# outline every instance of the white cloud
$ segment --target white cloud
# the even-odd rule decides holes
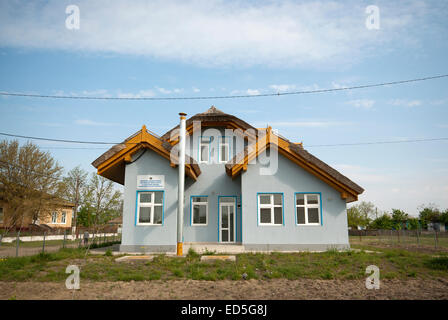
[[[367,109],[371,109],[375,103],[375,101],[374,100],[366,99],[359,99],[355,100],[352,100],[347,102],[347,104],[351,105],[358,108]]]
[[[419,106],[423,103],[422,102],[421,100],[415,100],[397,99],[392,99],[394,100],[390,100],[389,103],[390,104],[394,106],[413,107]]]
[[[247,89],[246,93],[249,95],[259,95],[260,93],[261,92],[257,89]]]
[[[285,68],[293,66],[312,67],[340,66],[356,62],[370,55],[393,50],[394,46],[418,48],[417,33],[428,12],[429,5],[416,0],[404,4],[388,2],[381,3],[381,29],[373,32],[365,27],[365,4],[355,0],[344,2],[318,0],[311,2],[284,1],[280,3],[209,0],[183,1],[153,1],[135,0],[131,2],[123,0],[110,1],[102,0],[93,1],[83,0],[75,1],[80,9],[80,30],[69,30],[64,27],[66,1],[50,0],[46,2],[20,1],[0,1],[0,43],[4,46],[66,50],[74,51],[141,55],[166,60],[172,60],[208,66],[236,65],[243,66],[258,65],[279,66]]]
[[[195,87],[192,88],[192,89],[194,93],[196,93],[200,92],[200,89],[199,89]]]
[[[147,89],[149,90],[141,90],[136,93],[127,93],[119,92],[117,96],[120,98],[140,98],[151,97],[155,96],[155,94],[153,90]]]

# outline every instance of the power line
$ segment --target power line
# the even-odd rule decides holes
[[[312,145],[306,146],[307,148],[314,147],[323,147],[344,146],[349,146],[366,145],[387,144],[405,143],[420,142],[440,141],[444,141],[448,140],[448,138],[431,138],[429,139],[423,139],[403,140],[382,141],[373,142],[353,143],[332,144],[318,145]]]
[[[333,92],[348,90],[360,89],[393,85],[394,85],[431,80],[448,77],[448,74],[444,74],[440,75],[419,78],[372,84],[335,88],[322,89],[299,91],[283,92],[248,95],[250,94],[242,95],[207,96],[173,97],[110,97],[88,96],[51,95],[36,94],[18,93],[0,91],[0,95],[7,96],[11,96],[35,98],[73,99],[86,100],[144,100],[148,101],[173,100],[199,100],[222,99],[251,98],[277,96],[289,95],[310,94]]]
[[[322,147],[345,146],[370,145],[383,144],[395,144],[402,143],[423,142],[440,141],[444,141],[448,140],[448,137],[443,137],[439,138],[416,139],[402,140],[391,140],[370,142],[350,143],[332,144],[310,145],[304,145],[308,148],[315,147]],[[70,140],[60,139],[45,138],[39,137],[27,136],[4,133],[0,133],[0,134],[5,136],[23,138],[35,140],[41,140],[48,141],[69,143],[92,144],[111,145],[124,143],[122,142],[111,142],[89,141]],[[105,148],[81,147],[77,148],[65,147],[53,147],[55,149],[103,149],[107,149]],[[41,147],[48,149],[53,148],[51,147]]]
[[[119,144],[123,142],[110,142],[90,141],[69,140],[63,139],[59,139],[47,138],[28,136],[20,135],[5,133],[0,132],[0,135],[12,137],[22,138],[35,140],[39,140],[57,142],[69,143],[86,144],[110,145],[115,144]]]

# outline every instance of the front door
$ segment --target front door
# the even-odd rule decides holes
[[[220,236],[221,242],[235,242],[235,202],[224,202],[220,203],[220,207],[221,219],[220,223],[221,229],[220,227],[221,237]]]

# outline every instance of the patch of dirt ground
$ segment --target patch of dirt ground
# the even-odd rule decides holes
[[[65,283],[47,282],[0,282],[0,299],[16,299],[20,300],[31,299],[43,300],[60,299],[85,299],[89,300],[102,299],[130,299],[134,300],[187,299],[197,300],[216,299],[220,300],[227,299],[231,300],[248,299],[272,300],[303,299],[419,299],[448,300],[448,280],[444,279],[383,280],[380,284],[380,289],[366,289],[364,280],[322,280],[304,279],[296,280],[276,279],[274,280],[264,280],[232,281],[228,280],[216,281],[189,280],[110,282],[103,282],[81,281],[81,289],[75,291],[66,289]]]

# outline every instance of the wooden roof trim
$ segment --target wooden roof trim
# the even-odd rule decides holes
[[[125,148],[119,151],[108,159],[97,166],[97,173],[101,175],[113,167],[124,161],[125,162],[132,162],[132,155],[143,148],[148,148],[170,161],[170,165],[174,167],[171,161],[171,153],[163,147],[163,141],[147,132],[146,126],[143,126],[141,131],[124,142],[126,146]],[[186,174],[195,180],[197,180],[201,170],[195,170],[192,164],[186,164]]]
[[[290,160],[294,162],[310,173],[316,176],[337,190],[341,193],[341,198],[345,199],[349,202],[357,200],[358,193],[354,190],[338,181],[330,175],[319,168],[303,159],[289,148],[289,142],[275,135],[276,139],[272,139],[271,135],[273,135],[270,128],[267,129],[267,134],[256,142],[253,150],[249,153],[245,154],[241,161],[230,167],[226,167],[226,173],[234,179],[242,170],[247,170],[248,163],[257,157],[269,147],[272,145],[278,147],[279,152]]]

